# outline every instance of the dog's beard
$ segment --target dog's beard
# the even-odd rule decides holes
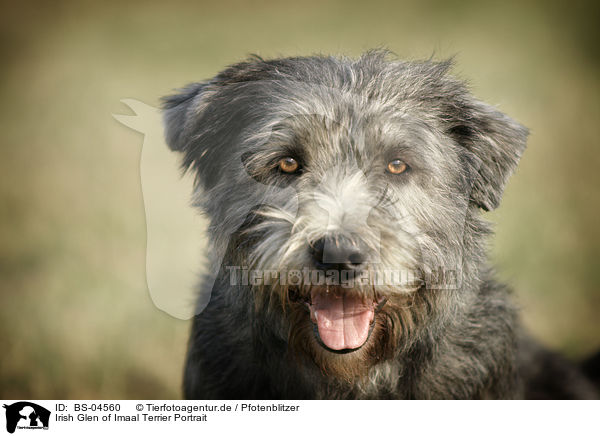
[[[364,297],[344,289],[340,295],[331,297],[323,297],[323,289],[311,292],[315,298],[309,303],[291,302],[286,316],[289,321],[289,334],[288,338],[290,357],[296,359],[306,357],[324,374],[351,383],[367,376],[372,368],[394,358],[408,346],[403,340],[409,338],[412,330],[422,323],[428,305],[423,302],[420,295],[415,291],[388,297],[379,297],[379,303],[372,297]],[[330,308],[331,303],[336,307]],[[330,290],[330,294],[337,292]]]
[[[367,282],[352,280],[317,284],[306,280],[303,270],[317,271],[307,254],[306,237],[290,238],[290,228],[281,221],[262,221],[247,230],[244,236],[246,243],[253,236],[254,243],[238,254],[240,258],[246,259],[249,269],[263,273],[263,278],[268,277],[270,282],[252,285],[257,317],[268,311],[268,318],[278,320],[273,326],[275,334],[288,344],[288,357],[308,368],[315,368],[328,377],[350,384],[370,378],[372,370],[393,360],[408,351],[434,317],[439,316],[438,310],[450,296],[447,291],[427,288],[422,255],[405,239],[401,244],[391,237],[384,239],[390,243],[381,247],[380,263],[366,266]],[[385,277],[388,270],[405,272],[405,281],[400,284],[376,284],[369,280],[373,273]],[[299,271],[299,280],[293,283],[283,277],[290,271]],[[413,248],[413,254],[392,249],[392,245]]]
[[[256,310],[261,311],[265,310],[282,318],[287,338],[289,358],[310,366],[315,365],[323,374],[351,383],[366,376],[371,368],[392,358],[403,350],[402,338],[408,338],[410,330],[418,325],[429,305],[424,303],[417,284],[403,289],[369,286],[314,286],[301,284],[284,286],[276,285],[255,287]]]
[[[341,283],[341,271],[337,282],[314,284],[302,271],[314,271],[314,263],[307,254],[307,241],[315,237],[309,227],[303,228],[303,222],[281,210],[263,209],[257,213],[261,217],[245,230],[245,237],[253,236],[255,243],[251,246],[247,257],[251,270],[275,272],[275,276],[269,275],[270,281],[254,287],[256,310],[274,313],[283,320],[282,339],[287,339],[289,358],[304,361],[309,365],[316,365],[323,374],[350,382],[367,376],[370,369],[393,358],[410,346],[411,331],[423,325],[433,305],[430,300],[435,294],[423,288],[422,258],[417,241],[404,231],[380,232],[387,243],[379,246],[380,262],[366,267],[367,282],[355,278]],[[373,273],[385,278],[387,270],[403,274],[404,282],[400,284],[377,284],[372,281]],[[299,271],[301,277],[297,283],[289,283],[284,276],[290,271]],[[405,247],[401,251],[395,247]]]

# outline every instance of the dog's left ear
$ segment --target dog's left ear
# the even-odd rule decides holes
[[[497,208],[508,179],[512,175],[525,148],[528,134],[528,129],[489,105],[474,99],[469,99],[467,103],[460,105],[460,115],[449,117],[453,124],[447,131],[456,141],[476,156],[480,164],[471,190],[471,200],[479,207],[487,211]]]

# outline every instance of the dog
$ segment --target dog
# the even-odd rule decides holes
[[[464,84],[450,75],[452,61],[400,61],[383,51],[369,51],[357,59],[322,56],[297,57],[266,60],[256,56],[225,69],[209,81],[192,84],[163,99],[166,141],[171,149],[182,154],[182,168],[196,174],[194,204],[209,217],[211,269],[203,281],[191,333],[184,378],[185,398],[228,399],[449,399],[596,398],[596,390],[576,366],[538,345],[523,332],[507,286],[497,282],[487,260],[486,245],[492,231],[481,215],[498,207],[506,184],[525,149],[528,130],[493,107],[474,98]]]

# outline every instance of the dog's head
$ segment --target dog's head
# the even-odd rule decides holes
[[[197,172],[198,204],[210,215],[214,250],[227,260],[247,267],[258,310],[282,310],[283,327],[293,348],[307,353],[322,370],[343,377],[353,377],[408,346],[409,332],[427,324],[427,317],[437,316],[436,306],[458,304],[475,284],[484,260],[483,238],[488,232],[477,211],[497,208],[506,183],[525,147],[527,129],[491,107],[473,98],[462,83],[447,75],[451,63],[389,61],[383,52],[369,52],[357,60],[323,57],[288,58],[267,61],[257,58],[227,68],[208,82],[193,84],[165,100],[166,139],[172,149],[183,153],[184,168]]]

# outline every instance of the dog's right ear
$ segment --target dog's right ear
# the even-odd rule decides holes
[[[218,131],[223,128],[218,111],[207,110],[211,103],[211,95],[216,94],[211,82],[189,84],[177,93],[163,98],[163,115],[166,142],[171,149],[182,154],[181,168],[185,171],[194,171],[196,182],[208,189],[217,183],[220,175],[219,161],[223,154],[224,144],[228,139],[228,135]]]
[[[198,109],[203,92],[209,83],[194,83],[188,85],[183,88],[176,94],[164,97],[162,100],[162,108],[164,112],[165,138],[168,145],[172,150],[182,152],[186,151],[187,139],[193,127],[193,120],[194,114],[198,114]]]

